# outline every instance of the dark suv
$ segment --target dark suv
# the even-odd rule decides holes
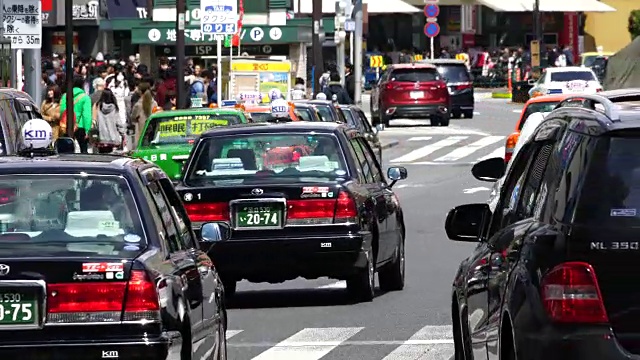
[[[486,203],[457,206],[448,213],[445,226],[448,237],[456,241],[474,242],[478,244],[473,253],[461,263],[452,286],[452,313],[456,359],[544,359],[548,360],[633,359],[640,357],[640,287],[635,286],[640,280],[640,152],[640,88],[589,95],[575,95],[561,102],[545,119],[514,159],[506,177],[495,213],[491,212]],[[506,166],[500,157],[477,163],[471,170],[478,180],[494,181],[503,175]]]
[[[448,59],[435,59],[433,60],[423,60],[422,62],[436,66],[437,70],[447,85],[451,98],[451,117],[455,119],[461,118],[462,114],[466,118],[472,118],[474,113],[474,88],[472,78],[466,65],[463,61]]]
[[[425,64],[395,64],[388,67],[382,75],[378,83],[374,85],[370,101],[372,121],[374,125],[381,123],[388,127],[391,119],[396,118],[430,118],[432,125],[448,126],[450,117],[450,97],[446,84],[433,65]]]

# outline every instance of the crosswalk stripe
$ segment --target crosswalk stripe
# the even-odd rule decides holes
[[[492,158],[500,157],[504,158],[505,154],[505,148],[503,147],[501,147],[494,150],[494,151],[489,154],[478,159],[477,161],[481,161]]]
[[[251,360],[319,360],[345,341],[364,329],[363,327],[337,327],[333,328],[306,328],[302,330],[260,354]]]
[[[432,153],[436,151],[446,147],[451,146],[463,140],[468,138],[468,136],[451,136],[447,138],[412,151],[398,158],[391,160],[392,163],[411,162],[427,156]]]
[[[432,139],[432,137],[411,137],[413,138],[409,138],[408,141],[427,141]]]
[[[420,359],[427,354],[431,355],[428,359],[433,359],[440,358],[434,356],[433,352],[438,350],[443,352],[442,357],[444,359],[451,356],[449,347],[435,346],[442,344],[453,344],[452,334],[452,330],[451,326],[433,326],[429,325],[424,327],[414,334],[411,338],[388,354],[383,360],[411,360]]]
[[[462,147],[458,148],[446,155],[436,159],[435,162],[451,162],[456,161],[464,157],[468,156],[482,148],[488,146],[497,142],[505,138],[503,136],[488,136],[481,139],[475,142]]]
[[[226,336],[225,336],[227,340],[240,333],[244,331],[242,330],[226,330]]]

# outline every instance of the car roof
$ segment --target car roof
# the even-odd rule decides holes
[[[464,61],[455,59],[436,59],[430,60],[432,59],[427,59],[425,60],[421,60],[421,62],[432,64],[441,65],[445,64],[458,65],[465,65],[466,67],[466,63]]]
[[[233,115],[241,113],[241,110],[233,108],[188,108],[190,109],[185,109],[167,110],[154,113],[149,117],[165,117],[196,114],[199,113],[203,113],[207,114],[211,113],[228,114],[233,114]]]
[[[400,64],[393,64],[388,66],[387,68],[390,69],[414,69],[412,68],[421,69],[435,69],[435,67],[433,64],[422,62],[416,62],[418,63]]]
[[[577,66],[567,66],[565,67],[550,67],[545,70],[549,72],[549,73],[566,72],[574,71],[587,72],[591,72],[593,71],[589,68]]]
[[[545,95],[532,98],[531,98],[526,102],[525,106],[531,103],[537,103],[552,102],[561,101],[572,95],[573,94],[555,94],[551,95]]]
[[[109,173],[120,174],[128,172],[132,168],[138,168],[155,167],[152,163],[141,159],[117,155],[77,154],[59,154],[48,156],[38,156],[30,157],[14,155],[0,157],[0,172],[12,172],[9,170],[19,170],[14,172],[27,174],[33,169],[47,170],[49,169],[57,171],[67,169],[75,171],[81,169],[89,172],[93,171],[101,173],[107,172]]]
[[[333,133],[342,130],[348,130],[345,124],[332,122],[319,122],[299,121],[297,122],[273,123],[257,123],[241,124],[224,127],[213,128],[205,132],[201,135],[202,138],[240,134],[272,133],[275,132],[312,132]]]
[[[11,88],[4,87],[0,87],[0,100],[15,99],[20,99],[29,100],[30,102],[34,102],[33,98],[32,98],[28,93]]]
[[[332,105],[333,103],[332,101],[328,100],[322,100],[315,99],[311,100],[307,100],[293,101],[294,105],[300,103],[304,103],[316,105]]]

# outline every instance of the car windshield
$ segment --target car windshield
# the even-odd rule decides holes
[[[428,82],[437,80],[441,79],[438,73],[434,68],[410,68],[404,69],[400,68],[393,70],[390,76],[390,81],[407,82]]]
[[[322,120],[322,121],[327,122],[334,122],[338,120],[335,118],[330,106],[331,105],[315,105],[315,106],[319,113]]]
[[[335,136],[328,134],[300,133],[272,133],[270,134],[246,134],[231,136],[208,138],[200,142],[195,150],[194,161],[188,166],[187,183],[196,186],[213,181],[221,185],[227,184],[258,183],[289,180],[305,178],[310,179],[325,178],[332,179],[345,176],[347,172],[343,153]]]
[[[98,255],[111,256],[120,256],[129,252],[139,252],[146,244],[139,214],[127,181],[118,176],[88,175],[40,175],[0,175],[0,257],[11,256],[17,257],[38,254],[42,256],[63,256],[67,255],[84,256]]]
[[[527,107],[521,121],[519,125],[519,129],[517,130],[522,130],[526,121],[531,114],[539,112],[543,113],[547,113],[552,111],[559,102],[560,101],[551,101],[549,102],[542,102],[530,103]]]
[[[313,110],[309,108],[295,108],[294,111],[296,115],[299,119],[301,121],[316,121],[315,117],[313,115]]]
[[[599,57],[601,57],[598,55],[589,55],[584,57],[584,64],[582,64],[586,67],[591,67],[594,63],[595,60]]]
[[[210,114],[161,116],[152,118],[149,121],[143,137],[142,146],[183,143],[187,140],[194,139],[205,131],[215,127],[232,125],[242,123],[241,119],[239,115],[231,114],[220,114],[212,113]]]
[[[448,83],[471,82],[471,79],[468,71],[465,65],[459,64],[461,65],[438,65],[437,69],[440,74],[445,80]]]
[[[594,81],[596,80],[593,74],[589,71],[565,71],[561,72],[552,72],[550,75],[550,82],[566,82],[578,80],[587,81]]]

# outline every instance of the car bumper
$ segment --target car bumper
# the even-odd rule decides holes
[[[168,332],[160,337],[152,339],[140,339],[97,341],[45,341],[36,343],[30,342],[26,343],[0,344],[0,358],[7,359],[50,360],[111,359],[125,360],[130,359],[143,360],[180,359],[180,351],[182,344],[182,339],[179,332]]]
[[[435,115],[447,114],[451,111],[448,104],[411,105],[393,104],[395,105],[389,105],[384,111],[386,116],[392,118],[423,118]]]
[[[622,347],[608,328],[576,331],[572,328],[565,331],[556,329],[540,331],[535,334],[521,339],[518,347],[519,359],[526,360],[542,359],[549,360],[600,360],[604,359],[611,360],[639,360],[640,356],[632,354]]]
[[[366,266],[366,257],[365,253],[371,246],[371,236],[369,232],[363,235],[329,235],[325,236],[277,239],[268,238],[264,239],[238,240],[233,239],[217,244],[210,252],[210,256],[223,277],[238,280],[246,279],[253,282],[280,282],[300,277],[311,279],[321,277],[344,278],[355,273]]]

